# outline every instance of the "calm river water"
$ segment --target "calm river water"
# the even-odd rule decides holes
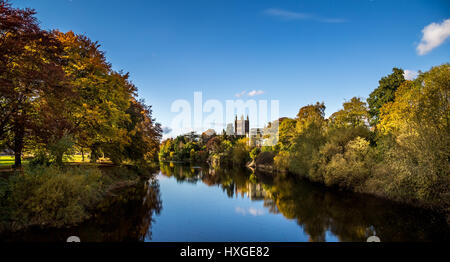
[[[171,164],[162,164],[160,172],[147,182],[125,191],[120,195],[111,198],[91,220],[79,226],[65,229],[47,230],[36,229],[13,235],[10,240],[23,241],[65,241],[68,236],[77,235],[84,241],[162,241],[166,242],[179,241],[193,242],[200,241],[247,241],[251,242],[268,241],[365,241],[370,236],[376,235],[383,241],[449,241],[450,230],[444,217],[425,210],[413,208],[368,196],[328,189],[305,181],[301,181],[280,175],[274,178],[269,175],[253,174],[248,171],[215,171],[204,168]]]

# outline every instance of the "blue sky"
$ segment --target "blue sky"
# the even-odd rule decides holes
[[[422,29],[433,23],[440,24],[450,17],[450,1],[377,0],[343,1],[266,1],[262,0],[224,1],[176,1],[62,0],[12,0],[14,7],[34,7],[43,28],[81,33],[99,42],[115,69],[130,72],[132,81],[138,86],[140,97],[153,106],[155,118],[165,126],[169,126],[175,114],[170,112],[170,104],[177,99],[193,100],[194,91],[202,91],[204,99],[236,99],[236,94],[246,92],[242,99],[278,99],[280,103],[280,115],[294,117],[300,107],[318,101],[325,102],[327,116],[340,108],[343,101],[354,96],[366,98],[377,85],[380,78],[390,73],[394,66],[413,71],[427,70],[432,66],[450,62],[450,41],[439,39],[431,32],[425,55],[417,50],[423,36]],[[444,38],[450,35],[448,27],[435,30]],[[247,94],[254,90],[261,94],[251,97]]]

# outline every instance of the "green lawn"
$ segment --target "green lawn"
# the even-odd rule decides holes
[[[14,165],[14,156],[0,156],[0,167],[8,167]],[[74,155],[65,162],[69,162],[82,163],[82,156],[80,155]],[[85,162],[89,162],[89,159],[86,155],[84,161]],[[25,164],[29,161],[24,159],[22,160],[23,164]]]
[[[10,166],[14,164],[14,156],[0,156],[0,167],[6,166]]]

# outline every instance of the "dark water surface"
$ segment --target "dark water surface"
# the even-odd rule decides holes
[[[418,209],[363,195],[332,190],[306,182],[283,176],[272,177],[268,175],[252,174],[247,171],[213,171],[206,168],[168,164],[163,164],[161,168],[161,172],[147,182],[126,190],[105,202],[93,219],[79,226],[66,229],[45,230],[34,229],[14,235],[2,240],[24,241],[65,241],[68,236],[75,235],[80,237],[82,241],[184,241],[188,242],[205,241],[301,241],[365,241],[369,236],[376,235],[383,241],[448,241],[450,231],[444,217],[426,210]]]

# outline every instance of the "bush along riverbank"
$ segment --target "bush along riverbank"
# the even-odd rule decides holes
[[[135,167],[128,167],[110,166],[106,167],[88,166],[45,166],[25,166],[22,172],[18,172],[8,177],[0,179],[0,199],[1,203],[0,218],[0,232],[13,232],[23,230],[30,227],[53,228],[70,227],[81,223],[91,218],[93,213],[102,206],[102,202],[109,198],[118,196],[121,189],[136,186],[142,179],[146,179],[153,174],[152,169],[142,169]]]
[[[209,135],[205,132],[201,136],[194,133],[179,136],[174,139],[171,138],[166,140],[161,143],[159,154],[159,160],[162,162],[166,162],[170,161],[190,163],[207,164],[214,168],[220,168],[243,167],[250,161],[250,149],[247,138],[234,136],[220,135],[213,134]]]
[[[450,64],[444,64],[419,75],[415,81],[404,80],[403,70],[394,69],[392,74],[381,79],[379,87],[373,91],[366,103],[359,98],[354,98],[344,103],[342,109],[325,119],[325,104],[318,103],[301,108],[296,118],[283,118],[279,120],[279,143],[273,147],[273,169],[282,172],[288,172],[297,176],[332,187],[373,195],[401,202],[434,209],[445,214],[449,219],[450,207],[450,178],[449,174],[450,138],[450,111],[448,98],[450,89]],[[260,161],[262,166],[272,163],[266,156],[256,157],[256,162]]]

